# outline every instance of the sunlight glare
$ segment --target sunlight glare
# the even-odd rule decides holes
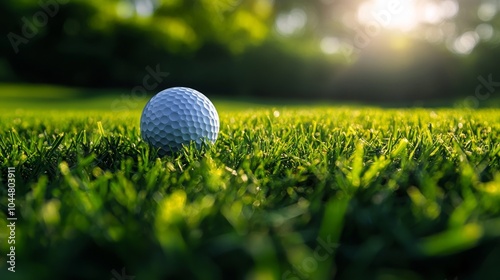
[[[139,1],[136,1],[135,3],[135,7],[136,13],[140,16],[147,17],[151,16],[154,12],[155,8],[152,1],[150,0],[143,0]]]
[[[418,19],[416,5],[416,0],[397,1],[393,0],[371,0],[360,5],[358,12],[358,20],[362,23],[368,23],[375,20],[379,22],[384,27],[388,29],[399,29],[403,31],[408,31],[414,29],[418,24]]]
[[[277,30],[280,34],[285,36],[289,36],[301,29],[306,25],[307,21],[307,16],[303,9],[295,8],[288,13],[283,13],[278,16],[276,22],[276,26]]]
[[[411,42],[407,39],[409,38],[401,37],[395,37],[390,41],[390,45],[393,51],[405,51],[411,48]]]
[[[492,20],[495,16],[497,12],[497,6],[495,3],[491,2],[484,2],[486,3],[482,3],[478,9],[478,17],[483,21],[488,21]]]
[[[436,25],[447,19],[453,18],[459,12],[459,6],[456,0],[447,0],[438,2],[427,0],[367,0],[360,5],[357,11],[357,17],[359,22],[366,25],[373,25],[374,22],[387,29],[405,31],[410,31],[415,29],[424,23]]]
[[[432,3],[426,3],[423,7],[423,13],[422,17],[423,21],[427,22],[431,24],[436,24],[442,21],[443,17],[441,10],[441,9],[437,4],[430,2]]]
[[[489,24],[482,23],[476,27],[476,31],[479,36],[482,39],[480,40],[486,41],[490,40],[493,36],[495,31],[494,32],[494,28]]]
[[[444,18],[452,18],[456,16],[458,14],[459,10],[459,4],[454,0],[445,0],[447,1],[442,1],[440,4],[440,9],[442,14]]]
[[[341,47],[341,43],[339,39],[334,37],[326,37],[322,39],[320,45],[322,51],[326,54],[333,54],[339,52],[339,51]]]
[[[453,48],[452,50],[457,53],[462,55],[466,55],[471,53],[479,42],[479,35],[474,31],[468,31],[460,36],[454,41]]]

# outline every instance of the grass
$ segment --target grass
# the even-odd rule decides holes
[[[498,109],[384,109],[365,107],[318,106],[266,107],[236,110],[233,102],[216,101],[221,119],[221,131],[217,143],[200,151],[188,146],[177,155],[161,157],[140,139],[138,125],[142,104],[124,111],[110,111],[110,103],[89,99],[84,107],[79,101],[64,107],[69,110],[16,109],[14,97],[9,110],[0,113],[0,155],[1,185],[6,186],[7,167],[16,167],[16,209],[18,216],[16,236],[16,274],[8,273],[5,253],[0,254],[0,279],[119,279],[123,272],[141,279],[379,279],[486,279],[497,276],[500,256],[500,113]],[[7,209],[7,187],[0,188],[0,207]],[[6,231],[1,229],[0,252],[7,252]],[[6,229],[6,214],[4,210],[0,215],[0,228]]]

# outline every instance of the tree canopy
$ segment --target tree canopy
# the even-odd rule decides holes
[[[327,95],[335,88],[348,87],[361,71],[376,83],[385,77],[371,74],[398,75],[402,68],[407,79],[433,80],[424,73],[431,72],[442,78],[437,86],[433,81],[423,87],[441,91],[470,90],[477,81],[470,77],[498,73],[493,57],[498,56],[500,17],[496,16],[500,8],[500,0],[469,1],[465,0],[404,0],[322,0],[310,1],[288,0],[57,0],[5,0],[0,3],[4,23],[0,27],[5,35],[1,45],[0,67],[3,80],[58,83],[83,86],[131,86],[140,82],[146,66],[160,64],[172,73],[170,82],[198,85],[215,91],[260,94],[300,94],[300,89]],[[468,76],[468,82],[458,83],[452,78]],[[335,81],[344,76],[351,76],[339,84]],[[387,87],[398,88],[396,84],[388,83]],[[383,70],[369,72],[372,67]]]

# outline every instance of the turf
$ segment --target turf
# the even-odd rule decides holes
[[[231,110],[231,103],[216,102],[221,119],[221,131],[217,142],[199,151],[189,146],[178,154],[162,157],[141,140],[138,127],[140,108],[121,111],[110,111],[109,103],[98,110],[85,109],[60,111],[4,110],[0,115],[0,132],[1,208],[7,210],[6,168],[15,166],[17,223],[16,240],[16,274],[7,271],[6,212],[0,213],[0,279],[127,279],[124,274],[140,279],[484,279],[497,275],[500,256],[500,111],[496,109],[390,109],[332,106],[284,107]]]

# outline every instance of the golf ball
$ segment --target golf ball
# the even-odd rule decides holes
[[[219,116],[212,102],[205,96],[201,93],[193,89],[184,87],[175,87],[161,91],[148,102],[143,110],[140,122],[141,137],[148,143],[153,146],[160,149],[164,152],[174,152],[180,150],[183,145],[188,145],[192,142],[196,143],[196,147],[200,147],[204,141],[215,142],[217,138],[219,130]]]

